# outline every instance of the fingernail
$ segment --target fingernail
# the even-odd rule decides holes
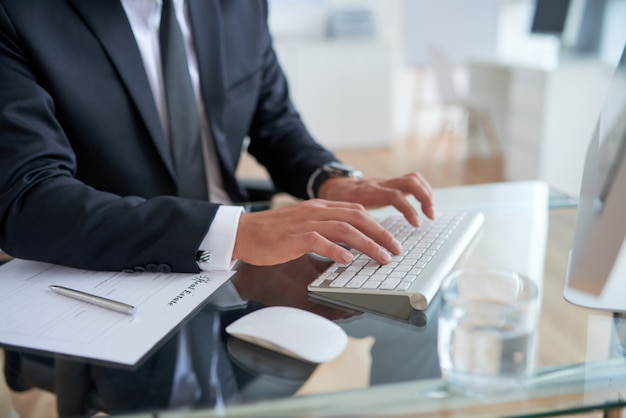
[[[398,254],[402,252],[402,246],[399,241],[398,242],[395,238],[392,243],[393,250],[394,254]]]
[[[379,257],[385,265],[391,261],[391,257],[387,251],[386,251],[382,248],[380,248],[379,253]]]
[[[352,261],[354,257],[352,253],[350,252],[343,252],[341,256],[341,261],[343,264],[347,264],[351,262]]]
[[[418,227],[420,223],[419,220],[419,216],[418,212],[414,212],[413,214],[413,218],[411,224],[412,222],[413,226]]]

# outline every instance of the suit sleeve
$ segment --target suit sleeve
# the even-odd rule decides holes
[[[137,195],[122,196],[96,189],[82,182],[76,177],[77,167],[76,153],[57,117],[56,103],[44,86],[45,76],[20,40],[19,31],[10,19],[4,6],[0,5],[0,247],[11,256],[97,270],[141,269],[152,266],[186,272],[198,271],[195,253],[210,224],[217,209],[216,205],[166,196],[148,198]]]

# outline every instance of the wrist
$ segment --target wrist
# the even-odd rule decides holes
[[[349,166],[339,162],[332,162],[327,164],[326,164],[316,170],[310,178],[307,187],[307,193],[310,198],[322,197],[326,194],[322,192],[322,186],[326,184],[331,179],[343,179],[347,178],[353,181],[360,179],[363,176],[361,172]],[[328,187],[324,187],[326,190]]]
[[[320,186],[317,193],[317,197],[321,199],[328,200],[343,200],[342,196],[343,196],[342,190],[348,185],[360,181],[360,178],[346,177],[338,177],[334,178],[329,178],[324,181]]]

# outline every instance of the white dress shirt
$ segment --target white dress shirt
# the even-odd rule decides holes
[[[177,17],[186,46],[189,69],[199,111],[205,167],[210,201],[225,204],[220,207],[212,224],[198,250],[211,251],[210,262],[199,262],[200,269],[229,269],[232,265],[232,256],[239,218],[243,210],[242,207],[229,205],[231,201],[224,189],[217,156],[211,151],[214,149],[208,121],[199,87],[199,73],[189,21],[188,11],[183,0],[173,0]],[[168,140],[169,134],[166,103],[164,93],[158,32],[159,31],[162,0],[120,0],[124,9],[138,45],[163,129]]]

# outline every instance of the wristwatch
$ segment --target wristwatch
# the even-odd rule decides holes
[[[358,179],[363,177],[362,173],[354,168],[339,162],[331,162],[317,169],[309,179],[307,186],[307,195],[312,199],[317,197],[317,193],[322,183],[329,178],[348,177]]]

